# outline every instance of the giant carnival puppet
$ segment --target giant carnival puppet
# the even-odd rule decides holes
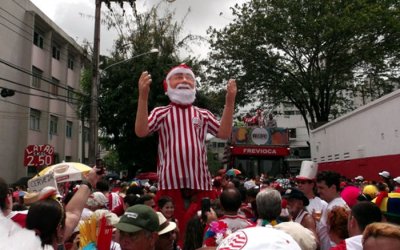
[[[154,132],[158,132],[159,142],[158,146],[157,169],[159,180],[159,190],[155,199],[166,195],[172,197],[175,204],[176,217],[181,231],[185,230],[186,222],[200,209],[201,199],[205,197],[213,198],[212,185],[212,179],[207,164],[207,152],[205,143],[207,132],[219,138],[226,139],[231,135],[235,98],[237,90],[235,80],[230,79],[227,84],[224,110],[220,121],[209,111],[193,105],[196,94],[196,83],[195,76],[191,68],[184,64],[171,68],[164,81],[164,91],[171,101],[169,105],[154,108],[148,115],[148,97],[152,80],[149,72],[142,72],[138,84],[139,90],[138,107],[135,125],[135,131],[138,137],[144,137]]]

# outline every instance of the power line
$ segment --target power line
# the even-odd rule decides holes
[[[72,119],[76,119],[78,120],[80,119],[78,115],[76,116],[67,116],[64,114],[57,113],[55,112],[51,112],[44,110],[40,110],[40,112],[48,114],[53,114],[58,116],[59,117],[63,117]],[[0,99],[0,101],[11,104],[21,107],[31,109],[36,109],[25,105],[20,104],[4,99]],[[77,110],[73,110],[76,112],[77,112]],[[2,112],[1,110],[0,112]]]
[[[84,94],[83,93],[68,89],[67,87],[63,87],[60,83],[60,85],[54,84],[55,83],[51,80],[44,77],[40,75],[40,76],[35,74],[31,71],[25,69],[21,67],[10,62],[4,60],[0,58],[0,63],[2,63],[6,65],[19,71],[37,78],[53,85],[57,85],[60,88],[71,92],[78,95],[83,96],[89,97],[88,95]],[[37,89],[32,87],[31,87],[28,85],[24,85],[27,86],[28,88]],[[45,92],[46,91],[42,90],[36,89],[43,92]]]
[[[15,92],[28,95],[41,97],[44,98],[53,100],[57,100],[70,103],[68,100],[74,100],[78,102],[80,100],[72,97],[70,99],[68,96],[58,95],[55,98],[53,97],[46,96],[30,93],[17,90],[14,90]],[[23,84],[7,79],[0,77],[0,80],[4,80],[4,81],[18,85],[26,88],[33,89],[35,89]],[[46,91],[37,89],[38,91],[43,92],[47,94],[54,95],[53,93]],[[59,97],[63,97],[67,99],[67,100],[58,98]],[[8,88],[10,87],[5,87],[0,86],[0,88]],[[77,104],[79,103],[71,103],[73,104]]]
[[[51,100],[56,100],[76,105],[79,103],[69,102],[68,100],[57,98],[59,97],[52,97],[46,96],[30,93],[17,90],[13,90],[17,93],[23,94],[26,95],[34,96],[44,98]],[[0,77],[0,80],[4,80],[12,83],[17,84],[17,83],[8,80]],[[5,87],[4,87],[0,86],[0,88],[7,88]],[[62,96],[60,97],[64,97],[68,98],[66,96]],[[46,92],[50,94],[52,93],[48,92]],[[22,87],[22,84],[18,84],[21,85]],[[71,97],[70,99],[72,99]],[[76,98],[75,100],[77,100]]]

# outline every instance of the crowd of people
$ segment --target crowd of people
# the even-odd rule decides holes
[[[220,121],[210,111],[193,105],[196,95],[196,78],[191,68],[183,63],[171,69],[165,78],[164,89],[171,102],[168,106],[155,107],[149,114],[148,102],[152,80],[150,72],[143,72],[138,83],[139,94],[135,124],[135,132],[138,137],[144,137],[157,132],[159,140],[157,162],[158,183],[151,183],[142,181],[122,182],[108,182],[96,166],[84,176],[84,180],[57,187],[47,187],[36,193],[11,189],[0,177],[0,249],[93,249],[106,250],[110,249],[171,250],[218,249],[222,250],[297,249],[379,249],[400,249],[400,176],[393,179],[387,171],[379,172],[383,182],[367,182],[360,175],[349,181],[337,173],[328,171],[319,171],[313,162],[303,161],[299,175],[294,178],[243,177],[220,170],[213,178],[208,170],[205,140],[208,133],[225,140],[231,135],[234,108],[237,89],[235,79],[227,80],[224,109]],[[277,127],[272,114],[266,125],[270,127]]]
[[[174,199],[168,196],[157,197],[157,183],[135,180],[130,182],[110,181],[97,174],[95,168],[87,175],[85,181],[69,183],[67,191],[61,195],[55,187],[48,187],[39,192],[29,192],[13,189],[0,179],[0,238],[0,249],[188,249],[352,249],[383,249],[400,249],[400,178],[391,178],[387,171],[380,172],[381,181],[366,181],[361,175],[349,180],[335,172],[327,171],[318,172],[313,162],[303,162],[300,174],[294,178],[286,180],[270,178],[245,178],[241,176],[227,176],[223,170],[213,178],[213,198],[209,200],[211,207],[205,210],[200,209],[182,229],[176,215],[184,211],[176,211]],[[90,224],[94,224],[95,236],[90,237]],[[106,222],[106,227],[100,223],[102,219]]]

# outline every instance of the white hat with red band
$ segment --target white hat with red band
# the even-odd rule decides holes
[[[164,90],[166,93],[168,88],[169,82],[169,78],[174,75],[180,73],[188,74],[195,78],[195,76],[191,68],[187,65],[182,63],[182,64],[179,65],[172,68],[168,73],[165,79],[163,85],[164,83]]]
[[[300,173],[296,177],[297,180],[315,180],[317,173],[318,169],[318,165],[315,162],[311,161],[302,161],[301,166]]]

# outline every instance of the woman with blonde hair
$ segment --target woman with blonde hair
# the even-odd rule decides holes
[[[365,230],[363,234],[363,250],[373,250],[377,249],[382,250],[400,249],[400,226],[392,224],[386,223],[373,223],[368,225]]]

